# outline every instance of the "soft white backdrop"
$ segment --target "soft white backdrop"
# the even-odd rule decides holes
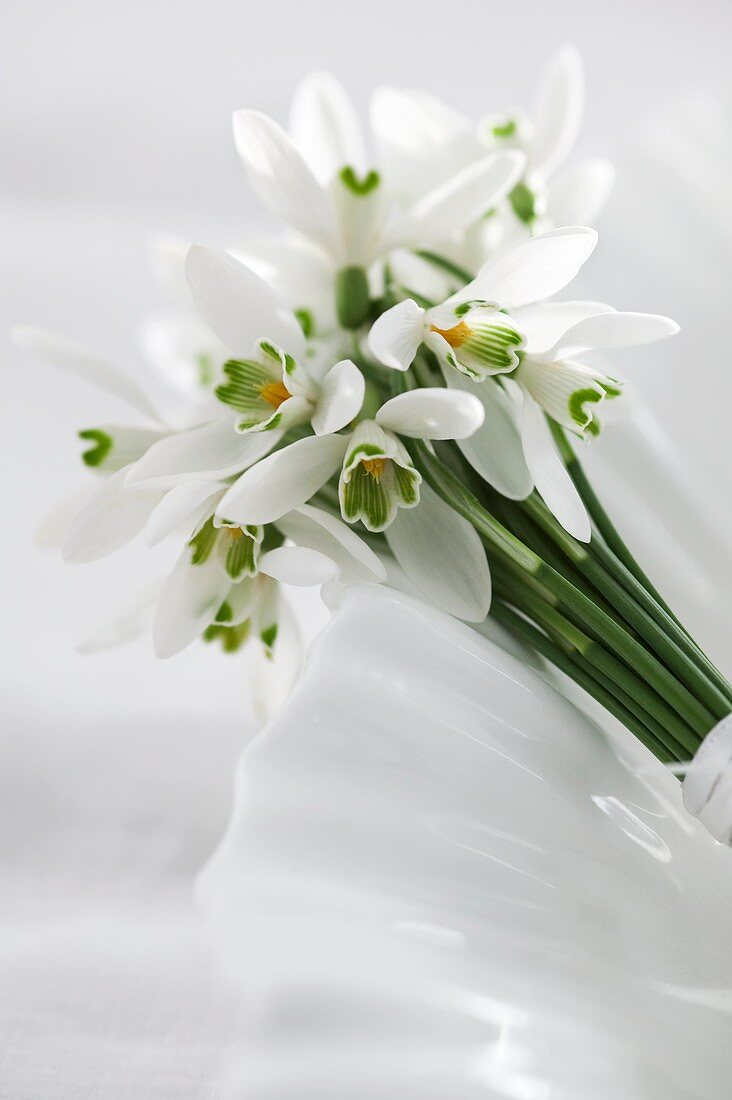
[[[312,67],[330,68],[348,84],[362,110],[375,83],[426,86],[455,105],[477,114],[494,104],[527,104],[540,62],[566,40],[580,47],[587,64],[587,116],[579,152],[618,159],[620,182],[601,225],[601,244],[584,286],[623,307],[671,313],[684,331],[672,345],[628,358],[626,372],[653,401],[684,462],[705,470],[702,511],[729,526],[728,479],[719,442],[730,434],[723,394],[731,392],[724,343],[732,220],[720,194],[732,163],[725,103],[732,10],[723,0],[592,3],[398,2],[177,2],[5,2],[0,7],[0,353],[5,388],[1,409],[3,733],[0,742],[1,947],[0,1079],[13,1081],[11,1097],[200,1096],[231,1033],[230,1015],[214,993],[188,901],[191,879],[216,842],[227,816],[233,763],[252,726],[240,664],[198,647],[169,663],[156,663],[144,641],[117,654],[83,658],[72,651],[75,637],[134,576],[142,550],[76,571],[33,546],[33,529],[63,491],[83,481],[74,430],[121,416],[113,402],[12,351],[4,335],[11,322],[36,323],[98,347],[142,370],[136,351],[136,322],[164,302],[149,270],[149,238],[158,229],[221,245],[266,226],[246,189],[230,139],[230,110],[253,105],[284,119],[293,84]],[[694,597],[684,611],[704,629]],[[706,638],[723,655],[723,636]]]

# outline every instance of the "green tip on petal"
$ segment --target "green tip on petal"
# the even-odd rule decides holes
[[[278,630],[278,624],[275,623],[261,631],[260,636],[261,641],[268,651],[272,650],[276,641]]]
[[[492,133],[496,138],[505,139],[512,137],[516,134],[517,128],[516,120],[510,119],[502,124],[497,124],[492,127]]]
[[[92,468],[101,466],[112,450],[114,442],[113,438],[107,433],[99,429],[89,429],[78,432],[79,439],[86,441],[93,442],[94,446],[83,452],[81,456],[83,463]]]
[[[359,179],[356,174],[353,166],[345,166],[339,174],[340,181],[356,196],[363,197],[367,195],[378,187],[380,183],[380,174],[374,170],[369,171],[366,175]]]
[[[313,315],[311,311],[302,307],[293,311],[305,337],[307,339],[313,336],[315,331],[315,323]]]
[[[219,532],[214,526],[212,515],[194,535],[189,541],[188,545],[191,549],[191,565],[199,565],[205,563],[209,558],[217,540]]]

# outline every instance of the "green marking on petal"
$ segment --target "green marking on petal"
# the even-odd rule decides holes
[[[78,437],[82,440],[93,442],[94,446],[83,452],[81,456],[83,462],[90,467],[100,467],[111,451],[114,444],[113,438],[107,433],[99,429],[87,429],[78,432]]]
[[[593,420],[592,411],[585,408],[586,405],[598,403],[603,399],[603,393],[595,388],[582,388],[571,393],[568,400],[568,408],[571,419],[580,427],[589,430]]]
[[[536,196],[532,190],[523,182],[518,182],[510,193],[508,197],[512,207],[517,217],[524,223],[528,225],[532,223],[536,218],[537,214],[536,207]]]
[[[349,468],[363,458],[375,458],[384,457],[384,453],[382,449],[374,444],[362,443],[352,450],[347,457],[344,464],[345,468]]]
[[[380,183],[380,174],[374,170],[369,171],[365,176],[360,179],[357,176],[352,166],[345,166],[338,175],[342,183],[356,196],[362,197],[367,195],[378,187]]]
[[[260,638],[262,642],[268,650],[271,650],[274,646],[277,637],[278,629],[278,624],[275,623],[261,631]]]
[[[215,617],[215,622],[221,624],[230,622],[233,616],[233,611],[231,605],[225,600],[221,605]]]
[[[415,505],[419,500],[419,485],[421,481],[421,476],[415,469],[408,467],[402,467],[395,463],[393,465],[395,485],[403,503],[406,505]]]
[[[227,545],[225,559],[225,570],[232,580],[237,581],[246,576],[255,576],[257,572],[256,558],[259,543],[247,533],[238,528],[230,530],[227,537]]]
[[[208,643],[220,641],[223,652],[230,653],[235,653],[244,645],[250,636],[251,628],[251,621],[247,620],[242,623],[231,627],[215,623],[206,628],[202,635],[203,641]]]
[[[500,139],[504,139],[512,137],[516,134],[517,128],[516,120],[510,119],[502,124],[497,124],[492,127],[492,132],[495,137]]]
[[[193,537],[189,540],[188,545],[192,548],[191,559],[191,564],[196,565],[205,563],[209,558],[214,547],[219,534],[218,529],[214,527],[213,516],[211,516]]]
[[[198,371],[198,381],[200,386],[204,388],[210,388],[214,382],[215,373],[213,361],[211,357],[205,353],[200,353],[195,357],[195,361]]]
[[[302,307],[293,311],[298,322],[306,339],[314,335],[315,329],[315,323],[313,315],[311,311]]]

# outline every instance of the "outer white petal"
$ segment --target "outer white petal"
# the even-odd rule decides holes
[[[406,299],[387,310],[377,319],[371,328],[368,338],[368,345],[372,355],[382,364],[393,369],[405,371],[409,368],[421,343],[424,329],[425,310],[411,299]]]
[[[584,102],[584,78],[582,62],[579,54],[573,47],[565,47],[550,59],[540,78],[533,115],[534,135],[529,152],[529,168],[545,177],[551,174],[567,156],[576,140],[582,117]]]
[[[68,530],[77,514],[98,490],[98,482],[87,481],[83,488],[79,489],[61,499],[42,519],[34,533],[34,541],[36,545],[45,550],[59,551]]]
[[[234,428],[234,420],[227,416],[208,424],[174,434],[156,444],[130,470],[127,484],[140,486],[170,488],[183,482],[209,482],[234,475],[260,459],[274,447],[282,435],[277,431],[239,435]]]
[[[323,435],[337,432],[351,423],[360,410],[364,400],[365,388],[364,378],[358,367],[350,360],[346,359],[334,365],[325,375],[311,420],[316,435]]]
[[[371,124],[384,173],[392,189],[403,199],[413,199],[426,193],[484,154],[477,137],[475,125],[470,118],[446,105],[433,95],[420,91],[381,87],[373,95],[370,108]]]
[[[83,507],[69,527],[62,546],[62,556],[67,563],[78,564],[96,561],[114,552],[132,540],[144,527],[152,511],[162,498],[162,493],[156,490],[132,488],[124,485],[130,468],[126,467],[111,475]]]
[[[171,657],[184,649],[195,640],[213,620],[230,587],[230,578],[220,566],[214,553],[204,564],[192,565],[190,547],[186,546],[173,569],[164,582],[154,615],[153,626],[153,644],[156,655],[161,658]]]
[[[592,225],[610,195],[615,179],[615,169],[611,162],[602,158],[592,158],[577,165],[563,169],[549,180],[547,186],[547,216],[554,225]]]
[[[169,490],[151,514],[145,528],[145,542],[150,547],[154,546],[184,523],[189,522],[192,530],[199,519],[204,517],[200,514],[208,506],[213,511],[213,503],[226,487],[222,482],[193,482],[180,484]]]
[[[224,496],[217,510],[217,514],[243,523],[260,524],[274,521],[303,504],[334,474],[342,462],[348,440],[348,436],[327,435],[304,438],[270,455],[245,472]]]
[[[459,448],[472,467],[490,484],[509,499],[524,499],[533,490],[533,481],[524,457],[519,424],[520,404],[503,385],[490,379],[477,384],[459,372],[447,367],[443,373],[449,387],[474,395],[483,405],[485,417],[483,426],[469,439],[458,441]]]
[[[569,533],[582,542],[589,542],[591,535],[590,522],[583,503],[553,444],[550,431],[542,411],[534,399],[524,391],[521,425],[523,446],[526,461],[535,483],[536,488],[553,514]]]
[[[350,582],[384,581],[386,572],[380,560],[366,542],[355,533],[352,528],[331,514],[319,508],[306,504],[282,517],[277,521],[277,525],[284,534],[299,545],[310,547],[326,555],[338,565],[343,581]]]
[[[279,298],[263,279],[233,257],[225,253],[194,245],[189,251],[186,261],[186,273],[197,308],[214,333],[228,349],[240,357],[250,357],[256,340],[263,338],[274,342],[297,359],[304,354],[305,342],[301,327],[293,313]]]
[[[283,546],[264,553],[260,560],[259,567],[261,572],[284,584],[307,587],[321,585],[338,576],[338,567],[331,558],[319,551],[308,547],[298,546]]]
[[[125,601],[119,604],[101,620],[88,630],[75,647],[78,653],[87,654],[112,649],[125,644],[139,637],[149,629],[152,623],[154,610],[162,585],[161,578],[156,580],[129,594]]]
[[[515,311],[512,315],[517,327],[526,338],[525,353],[534,355],[550,351],[570,328],[586,318],[613,312],[613,307],[600,302],[588,301],[551,301],[534,304]]]
[[[257,719],[263,724],[275,717],[297,681],[304,660],[304,644],[296,618],[287,600],[280,595],[277,640],[271,655],[266,654],[263,646],[253,646],[248,656],[247,670]]]
[[[588,227],[566,227],[552,230],[504,250],[482,267],[474,281],[465,288],[465,296],[499,302],[502,307],[512,309],[550,297],[562,289],[574,278],[597,244],[597,233]]]
[[[518,151],[511,150],[495,153],[467,166],[450,179],[426,195],[387,228],[384,239],[388,248],[408,244],[416,244],[443,239],[464,228],[494,207],[512,188],[519,179],[525,167],[525,156]]]
[[[420,491],[420,504],[414,509],[400,509],[395,519],[385,532],[387,541],[398,562],[411,581],[431,603],[465,621],[478,622],[484,619],[490,606],[491,579],[484,549],[475,528],[452,509],[423,482]]]
[[[289,137],[277,123],[259,111],[241,110],[234,113],[233,120],[236,148],[243,163],[253,190],[257,196],[270,211],[307,237],[331,251],[337,247],[337,225],[333,207],[326,193]]]
[[[350,164],[360,176],[366,167],[366,157],[359,119],[352,103],[342,84],[333,76],[325,72],[314,72],[305,77],[296,90],[291,109],[289,130],[295,143],[313,173],[322,184],[327,184],[338,170]]]
[[[666,316],[632,312],[617,312],[613,311],[581,320],[566,331],[550,354],[555,358],[564,357],[591,349],[618,348],[643,345],[664,339],[679,332],[679,324]]]
[[[484,422],[484,407],[475,395],[459,391],[436,387],[419,389],[397,395],[386,402],[376,414],[375,419],[381,426],[399,434],[414,438],[431,439],[465,439],[473,435]]]
[[[123,370],[92,351],[65,339],[45,331],[27,326],[16,326],[11,331],[11,337],[16,345],[104,390],[113,394],[146,416],[159,420],[157,412],[141,388]]]

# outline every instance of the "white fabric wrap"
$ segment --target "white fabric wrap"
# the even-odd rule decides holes
[[[732,713],[721,720],[708,734],[697,751],[686,774],[682,787],[683,803],[688,812],[697,817],[717,840],[728,845],[732,843]]]

